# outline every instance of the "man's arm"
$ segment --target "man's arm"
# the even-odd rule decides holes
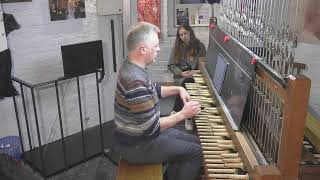
[[[160,130],[161,132],[167,129],[172,127],[181,121],[186,120],[184,119],[190,118],[195,116],[200,112],[201,108],[200,104],[198,102],[194,101],[190,101],[186,103],[182,110],[174,114],[167,117],[160,118]]]
[[[182,100],[184,104],[189,101],[191,100],[191,98],[187,91],[182,87],[178,86],[161,86],[161,97],[166,97],[170,96],[177,95],[179,94],[181,99]]]
[[[181,89],[185,89],[183,87],[177,86],[161,86],[161,97],[166,97],[181,94],[179,93],[184,90]]]

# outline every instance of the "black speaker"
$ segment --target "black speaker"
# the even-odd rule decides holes
[[[220,3],[220,0],[207,0],[209,4]]]

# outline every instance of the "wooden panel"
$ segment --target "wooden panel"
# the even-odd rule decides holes
[[[265,165],[260,165],[262,166],[257,166],[255,169],[255,174],[253,175],[253,179],[258,180],[281,180],[281,176],[280,172],[275,166]]]
[[[283,180],[288,180],[297,179],[299,172],[299,168],[301,156],[302,147],[304,134],[304,127],[307,113],[307,109],[310,89],[311,84],[311,80],[304,76],[294,77],[289,75],[288,83],[287,92],[285,100],[284,113],[284,118],[282,126],[281,139],[278,157],[279,156],[277,165],[283,176]]]
[[[286,97],[286,93],[282,86],[274,81],[270,75],[269,75],[264,71],[260,68],[258,67],[257,66],[256,71],[257,74],[268,87],[269,88],[274,92],[282,99],[284,99]]]
[[[319,180],[320,174],[320,168],[317,166],[302,166],[300,169],[300,173],[299,180]]]
[[[235,142],[236,146],[239,147],[238,150],[242,160],[243,160],[246,165],[248,173],[249,172],[253,172],[255,167],[259,165],[259,164],[256,159],[250,147],[246,141],[246,140],[242,133],[238,132],[235,132],[235,137],[236,135]]]
[[[131,165],[126,162],[128,161],[122,160],[119,163],[117,173],[117,180],[161,180],[163,179],[162,174],[162,165],[160,164],[140,165]]]
[[[308,112],[307,119],[307,120],[305,128],[305,135],[310,142],[315,146],[318,151],[320,151],[320,124],[319,120],[317,120],[309,113]]]

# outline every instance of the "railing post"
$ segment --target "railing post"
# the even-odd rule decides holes
[[[282,180],[291,180],[297,178],[299,173],[299,169],[302,149],[305,123],[306,119],[307,111],[310,89],[311,84],[311,80],[305,76],[299,76],[297,77],[289,76],[288,82],[288,86],[287,95],[285,99],[287,106],[285,106],[283,115],[285,120],[287,121],[283,121],[280,146],[279,152],[278,165],[280,170],[283,177],[286,177]]]
[[[81,127],[82,144],[83,154],[84,158],[87,159],[86,154],[85,143],[84,134],[83,119],[82,111],[81,98],[80,88],[79,77],[76,77],[77,85],[78,100],[79,106],[80,121]]]
[[[96,74],[96,83],[97,95],[98,107],[99,119],[100,133],[101,147],[101,151],[103,154],[104,150],[104,145],[103,130],[102,124],[101,109],[100,94],[99,87],[98,72],[94,73]]]
[[[21,131],[20,120],[18,111],[17,104],[15,96],[13,96],[14,107],[15,111],[16,118],[18,127],[18,131],[20,140],[21,150],[22,148],[22,153],[23,153],[25,152],[24,147],[23,139]]]
[[[58,83],[56,80],[55,84],[56,94],[57,102],[58,114],[60,126],[60,129],[62,141],[62,146],[64,162],[65,169],[68,169],[68,165],[66,157],[66,148],[64,135],[63,130],[63,126],[61,112],[60,100],[59,97]]]
[[[36,125],[37,134],[40,151],[41,166],[44,173],[46,171],[44,162],[44,158],[43,153],[41,139],[39,125],[37,111],[36,103],[35,101],[34,88],[31,88],[32,100],[34,112],[34,114]]]
[[[25,97],[23,85],[21,83],[20,85],[21,95],[23,106],[24,113],[26,126],[27,130],[27,133],[29,145],[30,150],[32,150],[33,149],[31,139],[30,130],[28,117],[26,107]]]

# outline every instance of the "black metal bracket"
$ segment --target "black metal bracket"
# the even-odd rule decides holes
[[[117,64],[116,57],[115,44],[115,40],[114,25],[114,20],[111,20],[111,31],[112,41],[112,45],[113,61],[113,71],[116,72],[117,72]]]

